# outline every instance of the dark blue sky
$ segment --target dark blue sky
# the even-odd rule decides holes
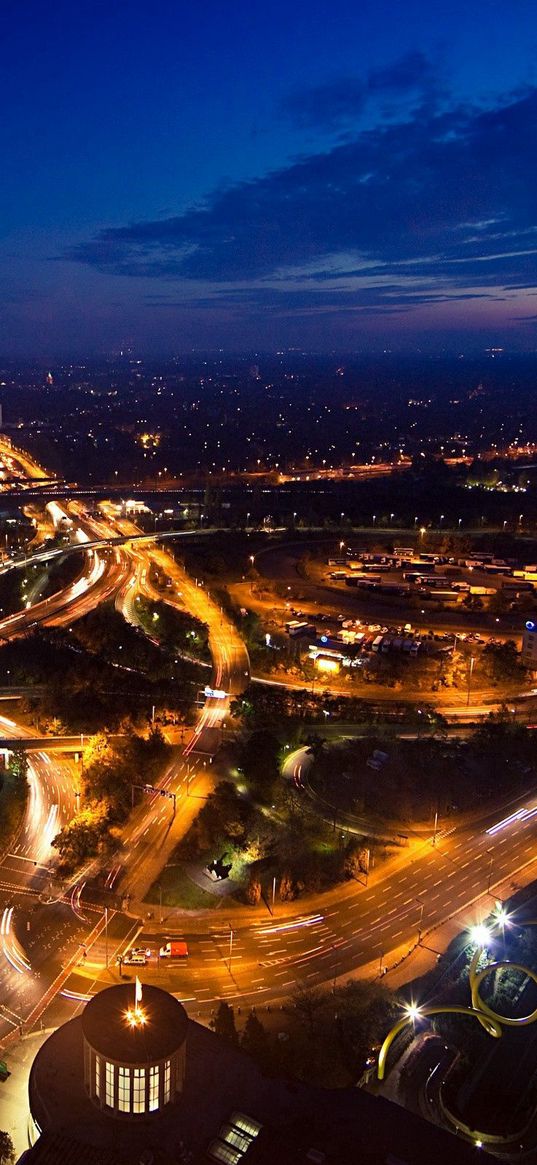
[[[537,8],[534,0],[463,0],[286,0],[267,3],[169,0],[66,3],[4,0],[1,139],[0,352],[10,354],[100,353],[131,344],[140,352],[188,351],[191,347],[349,349],[395,347],[537,347]]]

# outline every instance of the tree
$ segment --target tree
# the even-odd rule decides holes
[[[281,901],[292,900],[295,896],[293,881],[291,873],[289,871],[285,871],[282,875],[280,880],[279,895]]]
[[[261,897],[261,882],[258,874],[251,869],[249,880],[246,891],[246,898],[249,905],[256,906],[259,904]]]
[[[80,815],[65,826],[53,840],[52,845],[58,850],[63,865],[73,867],[79,864],[88,857],[97,854],[108,834],[109,818],[105,805],[86,807]]]
[[[360,874],[367,872],[368,862],[368,852],[360,840],[352,839],[348,843],[345,852],[343,866],[344,877],[348,879],[358,879]]]
[[[10,1135],[4,1131],[0,1131],[0,1165],[13,1165],[16,1159],[14,1145]]]
[[[221,1001],[218,1007],[214,1021],[214,1030],[216,1034],[234,1045],[238,1045],[238,1034],[236,1028],[233,1008],[225,1002]]]
[[[268,731],[261,730],[253,732],[244,745],[241,755],[240,762],[247,782],[259,799],[267,802],[271,801],[274,787],[279,778],[279,756],[280,746],[277,737]]]
[[[12,749],[9,765],[9,773],[13,776],[16,785],[23,787],[26,785],[28,769],[28,761],[26,751],[20,747]]]
[[[305,742],[307,746],[307,752],[314,760],[318,760],[323,755],[326,742],[324,738],[315,733],[311,733],[306,737]]]
[[[291,1013],[300,1019],[301,1023],[305,1023],[312,1034],[315,1027],[317,1019],[325,1002],[326,995],[321,989],[298,986],[293,993],[291,1000],[291,1005],[290,1009]]]
[[[483,662],[488,665],[493,678],[499,682],[509,682],[521,677],[522,667],[514,640],[509,640],[501,643],[488,643],[483,650]]]
[[[253,1057],[262,1068],[266,1067],[269,1055],[269,1039],[268,1034],[262,1023],[253,1010],[248,1017],[241,1038],[241,1046],[243,1050]]]

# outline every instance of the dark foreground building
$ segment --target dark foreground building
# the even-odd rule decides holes
[[[357,1089],[325,1090],[263,1076],[248,1056],[189,1019],[178,1000],[159,988],[146,986],[137,999],[132,984],[105,989],[87,1005],[82,1016],[67,1023],[48,1038],[35,1058],[30,1078],[30,1110],[37,1141],[21,1160],[27,1165],[205,1165],[210,1161],[228,1165],[460,1165],[486,1159],[484,1153],[397,1106]]]

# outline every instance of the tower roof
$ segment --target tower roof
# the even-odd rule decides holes
[[[138,1005],[135,997],[135,985],[130,983],[108,988],[96,994],[86,1006],[82,1015],[82,1027],[85,1038],[92,1048],[108,1059],[126,1064],[142,1064],[159,1061],[176,1052],[185,1041],[188,1023],[188,1018],[185,1009],[171,994],[155,986],[143,986],[143,998]],[[138,1021],[132,1017],[137,1005],[139,1009]]]

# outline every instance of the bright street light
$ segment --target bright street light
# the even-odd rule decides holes
[[[510,920],[510,916],[504,907],[502,903],[498,902],[496,906],[495,914],[495,918],[499,925],[503,928]]]
[[[470,935],[472,941],[476,946],[485,947],[490,939],[490,930],[482,923],[471,928]]]
[[[405,1010],[409,1018],[413,1021],[421,1017],[421,1010],[419,1006],[413,1004],[409,1004],[405,1006]]]

